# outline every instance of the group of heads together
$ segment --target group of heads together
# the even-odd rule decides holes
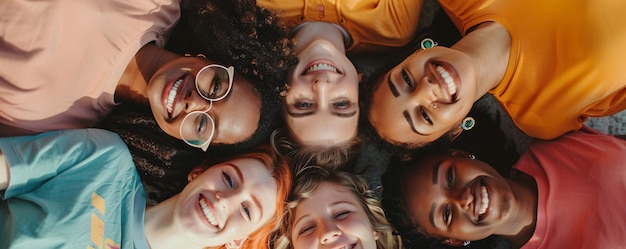
[[[451,49],[437,46],[432,40],[426,39],[419,50],[377,80],[371,99],[359,100],[359,76],[354,65],[345,55],[323,54],[301,59],[288,73],[287,90],[281,94],[283,107],[282,115],[292,140],[304,147],[331,147],[352,142],[356,138],[360,111],[359,101],[368,101],[367,118],[380,137],[390,143],[410,148],[421,147],[449,133],[456,134],[473,127],[474,120],[465,116],[477,98],[472,67],[467,58]],[[213,167],[201,174],[191,172],[194,177],[211,173],[226,190],[203,193],[193,197],[206,217],[206,222],[219,231],[229,231],[233,234],[242,234],[243,229],[228,230],[221,226],[224,221],[240,215],[240,221],[248,224],[250,236],[230,237],[221,242],[237,246],[269,241],[268,231],[281,228],[277,246],[281,248],[304,248],[313,244],[329,244],[351,246],[359,244],[365,248],[391,248],[399,244],[385,218],[382,210],[363,183],[349,174],[343,174],[321,167],[308,167],[306,173],[298,174],[292,196],[288,197],[293,184],[283,162],[255,169],[242,169],[263,161],[242,157]],[[191,146],[207,150],[210,144],[234,144],[249,139],[257,130],[261,116],[261,95],[251,82],[240,76],[235,67],[216,63],[203,56],[185,56],[166,63],[154,74],[148,85],[148,98],[156,121],[167,134],[184,141]],[[231,214],[220,214],[217,208],[223,203],[239,207],[225,208]],[[231,195],[239,199],[239,203],[226,202]],[[238,196],[225,193],[237,190]],[[290,200],[285,212],[283,203]],[[267,194],[274,190],[278,195]]]
[[[421,147],[448,134],[452,136],[473,127],[474,121],[466,116],[473,104],[478,98],[471,63],[463,54],[449,48],[439,47],[431,39],[425,39],[421,48],[388,72],[377,79],[371,93],[371,99],[359,99],[359,89],[360,77],[354,65],[345,55],[323,51],[304,58],[299,58],[298,62],[288,73],[286,88],[280,95],[282,100],[282,117],[289,135],[293,141],[303,147],[329,147],[345,145],[356,139],[361,111],[365,111],[367,119],[382,139],[392,144],[408,148]],[[215,63],[204,57],[183,57],[165,64],[151,79],[148,88],[150,105],[157,122],[166,133],[185,142],[191,146],[207,150],[210,144],[233,144],[247,140],[256,132],[262,115],[260,106],[263,98],[253,83],[238,75],[236,67]],[[361,110],[364,105],[368,110]],[[360,105],[364,101],[368,104]]]
[[[400,242],[387,220],[379,202],[363,181],[354,174],[328,167],[308,166],[296,172],[292,171],[285,158],[280,156],[270,145],[263,145],[251,151],[214,164],[208,161],[193,169],[188,176],[189,182],[179,195],[174,221],[189,232],[189,239],[205,246],[225,246],[229,248],[315,248],[323,247],[344,248],[399,248]]]

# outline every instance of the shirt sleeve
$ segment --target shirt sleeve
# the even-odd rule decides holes
[[[114,133],[105,130],[93,129],[78,129],[76,130],[68,130],[48,132],[32,136],[27,136],[0,138],[0,149],[8,162],[10,178],[8,188],[0,194],[0,198],[7,199],[34,190],[49,180],[67,171],[82,167],[86,167],[93,164],[88,163],[103,157],[121,160],[128,163],[121,163],[117,164],[109,163],[101,167],[132,167],[132,158],[124,142]]]

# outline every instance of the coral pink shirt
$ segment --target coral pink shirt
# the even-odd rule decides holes
[[[530,241],[524,245],[522,249],[541,248],[624,248],[626,244],[626,142],[585,127],[577,132],[572,132],[552,141],[540,141],[531,145],[528,150],[520,159],[515,168],[531,176],[536,180],[538,189],[538,204],[536,228]]]
[[[94,125],[110,112],[115,103],[113,96],[118,81],[130,60],[142,46],[152,41],[161,46],[164,45],[168,32],[180,17],[179,0],[83,0],[79,1],[59,0],[38,1],[2,0],[0,4],[0,136],[31,134],[51,130],[90,127]],[[19,127],[21,131],[14,131],[11,127]]]

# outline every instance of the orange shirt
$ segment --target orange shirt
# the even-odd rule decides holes
[[[37,1],[2,0],[0,4],[0,136],[31,134],[53,130],[91,127],[108,114],[115,104],[113,96],[118,82],[130,60],[142,46],[155,40],[158,45],[164,46],[169,30],[178,21],[180,13],[178,0],[110,0],[104,1],[96,0],[74,1],[57,0]],[[24,130],[14,134],[8,127],[19,127]]]
[[[518,127],[530,136],[543,139],[552,139],[569,131],[579,129],[587,118],[612,115],[626,108],[626,16],[626,1],[616,0],[571,0],[565,1],[551,0],[438,0],[462,34],[475,25],[488,21],[494,21],[504,26],[510,33],[512,40],[511,54],[507,70],[502,82],[491,91],[509,113]]]
[[[286,27],[292,28],[304,22],[321,21],[338,24],[349,32],[353,43],[347,48],[349,52],[358,52],[377,51],[381,49],[392,47],[400,47],[410,42],[415,35],[417,28],[423,0],[303,0],[257,0],[257,5],[276,11],[281,20]]]

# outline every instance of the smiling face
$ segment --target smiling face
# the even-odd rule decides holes
[[[442,47],[434,47],[414,53],[394,68],[382,78],[374,92],[368,116],[370,121],[380,136],[391,143],[400,144],[420,144],[432,142],[459,124],[469,111],[477,98],[475,69],[470,58],[465,54],[453,49]]]
[[[176,224],[189,235],[189,239],[196,244],[211,246],[218,246],[239,238],[245,237],[257,230],[267,222],[276,213],[277,191],[277,184],[270,172],[260,160],[245,158],[240,158],[216,165],[209,168],[190,182],[181,193],[173,215]]]
[[[288,86],[289,90],[283,101],[286,122],[292,135],[301,144],[307,146],[319,145],[328,146],[346,142],[355,137],[358,123],[358,89],[359,77],[355,67],[345,54],[332,46],[323,42],[314,42],[298,54],[299,63],[290,72]]]
[[[371,249],[376,248],[377,233],[374,231],[372,226],[365,211],[356,197],[350,192],[332,183],[326,182],[322,182],[311,197],[300,202],[296,208],[291,241],[294,249],[315,248],[345,248],[360,248]]]
[[[481,161],[467,158],[440,155],[431,157],[415,166],[416,170],[407,181],[405,200],[408,206],[404,207],[411,220],[428,234],[438,237],[462,240],[479,240],[502,231],[511,225],[511,218],[518,208],[518,203],[510,186],[509,181],[497,173],[493,168]]]
[[[148,96],[153,114],[160,128],[171,136],[181,139],[180,130],[181,123],[187,114],[194,111],[204,111],[209,108],[210,102],[201,97],[196,90],[195,77],[199,70],[212,62],[196,57],[186,57],[182,56],[163,65],[150,80],[148,87]],[[261,102],[259,93],[255,90],[251,83],[235,74],[235,78],[230,93],[224,98],[218,101],[214,101],[212,107],[207,113],[214,118],[215,126],[215,132],[211,144],[232,144],[247,140],[256,131],[260,115]],[[185,127],[185,130],[193,130],[195,127]]]

